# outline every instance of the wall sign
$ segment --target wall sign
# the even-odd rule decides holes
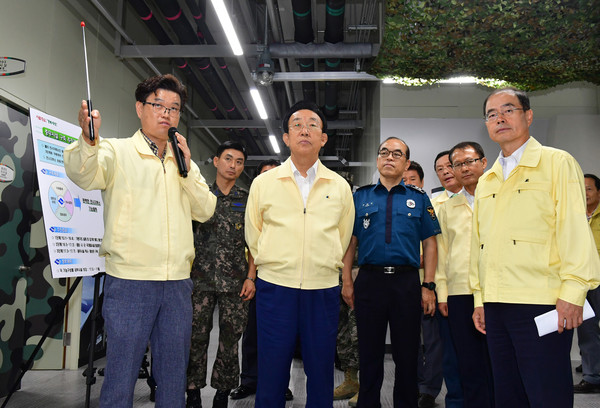
[[[25,60],[13,57],[0,57],[0,76],[9,76],[14,75],[21,74],[25,72],[25,68],[26,62]]]

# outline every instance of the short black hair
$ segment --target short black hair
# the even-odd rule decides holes
[[[378,153],[380,149],[381,151],[381,146],[386,142],[393,139],[398,140],[403,143],[406,147],[406,159],[409,160],[410,158],[410,150],[406,142],[398,137],[392,136],[386,139],[380,144],[378,148]]]
[[[424,179],[424,172],[422,167],[419,163],[415,161],[411,161],[411,162],[407,170],[412,170],[416,171],[419,176],[421,181],[425,180]]]
[[[247,155],[245,147],[240,143],[239,142],[231,141],[225,141],[225,142],[218,146],[215,157],[220,158],[220,157],[224,151],[228,149],[232,149],[237,150],[243,153],[244,157],[244,161],[245,160],[247,159]]]
[[[482,147],[479,143],[470,141],[464,141],[466,142],[461,142],[455,145],[449,152],[449,159],[451,164],[452,162],[452,154],[453,154],[455,150],[463,150],[469,147],[471,147],[475,150],[479,157],[480,158],[484,158],[485,154]]]
[[[263,168],[269,166],[278,166],[281,164],[279,160],[273,159],[269,159],[262,161],[257,165],[255,173],[254,178],[261,174]]]
[[[438,172],[437,171],[436,166],[437,160],[446,155],[449,155],[450,151],[449,150],[445,150],[439,153],[438,153],[434,160],[434,171]]]
[[[594,180],[595,186],[597,190],[600,190],[600,178],[593,174],[591,174],[587,173],[589,174],[584,174],[584,178],[590,178]]]
[[[177,78],[169,73],[164,75],[159,75],[148,78],[140,83],[138,85],[135,92],[136,101],[141,102],[146,102],[146,100],[150,94],[155,94],[160,89],[171,91],[177,93],[180,97],[182,109],[185,104],[187,99],[187,90]]]
[[[531,109],[530,104],[529,98],[525,91],[512,87],[505,87],[507,88],[497,89],[490,93],[486,98],[483,104],[483,114],[485,118],[487,113],[486,111],[486,107],[488,99],[492,96],[501,93],[505,92],[512,93],[516,96],[521,104],[524,112]]]
[[[315,102],[310,101],[306,100],[302,100],[293,105],[286,113],[282,120],[282,126],[284,133],[289,133],[289,120],[292,115],[298,111],[303,110],[309,110],[314,112],[318,115],[322,122],[322,132],[325,133],[327,132],[327,121],[325,116],[321,110]]]

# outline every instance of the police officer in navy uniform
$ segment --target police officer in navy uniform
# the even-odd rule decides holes
[[[390,137],[379,146],[377,162],[380,178],[378,183],[360,188],[354,195],[356,214],[352,239],[344,260],[342,295],[345,301],[355,309],[359,342],[360,386],[357,407],[381,408],[380,391],[383,380],[383,365],[387,328],[389,323],[395,372],[393,399],[394,407],[417,407],[418,390],[417,383],[417,353],[420,342],[421,309],[426,314],[433,315],[435,310],[434,276],[437,260],[437,247],[435,235],[441,232],[433,207],[427,195],[417,187],[405,184],[402,180],[403,173],[410,165],[410,151],[405,142],[398,138]],[[357,247],[360,270],[354,284],[351,277],[351,266]],[[424,279],[421,286],[419,275],[421,241],[423,248]]]

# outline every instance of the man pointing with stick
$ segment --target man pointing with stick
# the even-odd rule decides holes
[[[177,132],[177,139],[189,172],[185,179],[179,175],[172,148],[168,148],[168,129],[177,126],[187,95],[186,90],[174,76],[166,74],[149,78],[139,84],[136,90],[136,111],[142,126],[131,138],[99,140],[101,117],[97,110],[92,111],[95,140],[90,142],[89,133],[90,119],[86,101],[82,102],[78,117],[82,132],[80,139],[64,150],[65,172],[77,185],[86,190],[101,189],[104,205],[104,237],[99,252],[106,260],[105,296],[103,310],[108,341],[105,377],[100,398],[100,407],[132,407],[134,387],[145,350],[150,340],[153,359],[153,374],[157,382],[156,407],[185,407],[186,371],[189,353],[192,315],[190,271],[194,253],[191,219],[203,222],[213,215],[217,199],[210,191],[197,165],[191,161],[191,152],[184,137]]]

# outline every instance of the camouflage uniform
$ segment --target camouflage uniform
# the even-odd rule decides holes
[[[341,370],[344,371],[350,369],[359,370],[358,342],[356,322],[354,310],[350,309],[350,308],[343,299],[341,299],[337,339],[336,346],[338,357],[340,361]],[[340,275],[340,288],[342,284],[341,273]]]
[[[228,195],[222,195],[215,182],[210,189],[218,197],[214,216],[204,223],[195,225],[194,234],[196,253],[191,275],[194,284],[193,299],[193,316],[192,339],[188,372],[188,384],[194,384],[199,388],[206,386],[207,362],[207,352],[215,305],[219,305],[219,344],[211,378],[211,386],[218,390],[227,390],[237,387],[239,378],[238,342],[246,326],[248,311],[248,302],[243,301],[239,295],[247,274],[248,265],[245,257],[244,218],[248,191],[234,185]]]

